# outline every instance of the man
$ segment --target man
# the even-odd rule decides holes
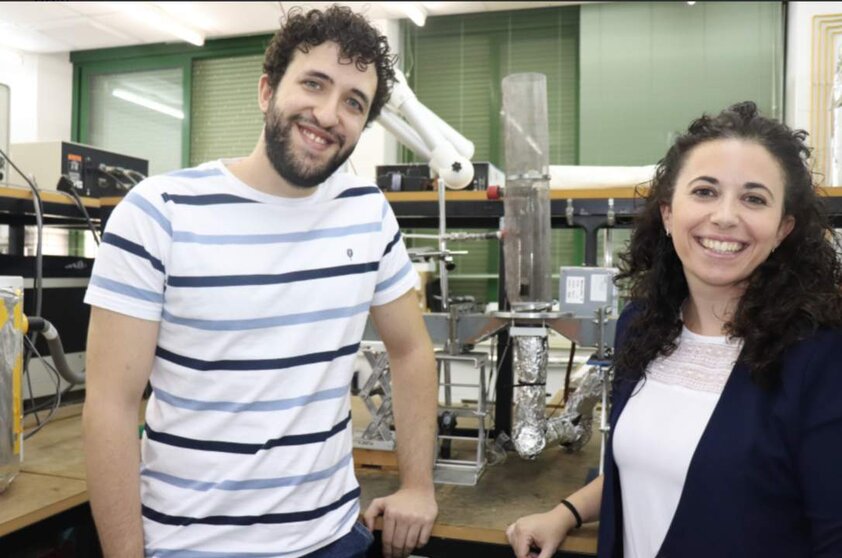
[[[324,12],[292,13],[269,45],[259,86],[259,105],[266,118],[263,132],[252,154],[237,161],[219,161],[149,179],[135,188],[115,210],[105,232],[86,299],[93,307],[88,341],[87,388],[84,419],[89,495],[106,557],[359,557],[371,543],[375,516],[383,514],[383,555],[401,557],[428,540],[437,511],[432,482],[437,390],[433,352],[413,293],[415,278],[392,211],[379,190],[359,178],[335,172],[352,152],[365,125],[376,117],[387,98],[394,75],[387,42],[362,17],[336,5]],[[349,386],[355,358],[369,310],[391,358],[401,488],[393,495],[374,501],[364,515],[368,528],[359,524],[359,486],[353,474]],[[136,443],[138,407],[148,380],[152,387],[141,446]]]

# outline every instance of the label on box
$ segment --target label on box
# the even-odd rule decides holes
[[[584,304],[585,300],[585,296],[586,278],[582,276],[568,276],[566,280],[565,297],[565,302],[569,304]]]
[[[590,301],[604,303],[608,301],[609,277],[608,275],[603,275],[597,274],[591,276],[591,280]]]

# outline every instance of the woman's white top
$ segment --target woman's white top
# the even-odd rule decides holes
[[[620,477],[622,499],[624,555],[629,558],[653,558],[660,549],[678,505],[691,459],[742,347],[741,340],[697,335],[685,327],[679,337],[676,350],[669,357],[659,357],[650,363],[645,378],[640,380],[619,419],[614,432],[613,450]]]

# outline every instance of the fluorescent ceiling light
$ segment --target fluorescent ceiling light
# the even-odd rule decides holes
[[[189,43],[199,46],[204,45],[204,35],[197,31],[183,24],[154,5],[140,2],[109,2],[114,8],[130,15],[139,21],[155,29],[163,31]]]
[[[214,31],[218,31],[221,26],[219,22],[208,14],[202,7],[203,2],[195,2],[168,1],[164,2],[153,2],[156,6],[176,19],[183,22],[188,22],[195,28],[203,32]]]
[[[394,2],[394,4],[400,8],[408,18],[412,20],[418,27],[423,27],[425,23],[427,14],[426,12],[419,2]]]
[[[184,113],[180,110],[125,90],[117,88],[112,91],[113,96],[140,106],[168,115],[181,120],[184,120]]]

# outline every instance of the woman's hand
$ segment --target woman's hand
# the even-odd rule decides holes
[[[575,520],[567,508],[556,508],[548,512],[526,516],[519,519],[507,528],[506,533],[509,542],[518,558],[550,558],[561,544],[569,531],[575,524]]]

